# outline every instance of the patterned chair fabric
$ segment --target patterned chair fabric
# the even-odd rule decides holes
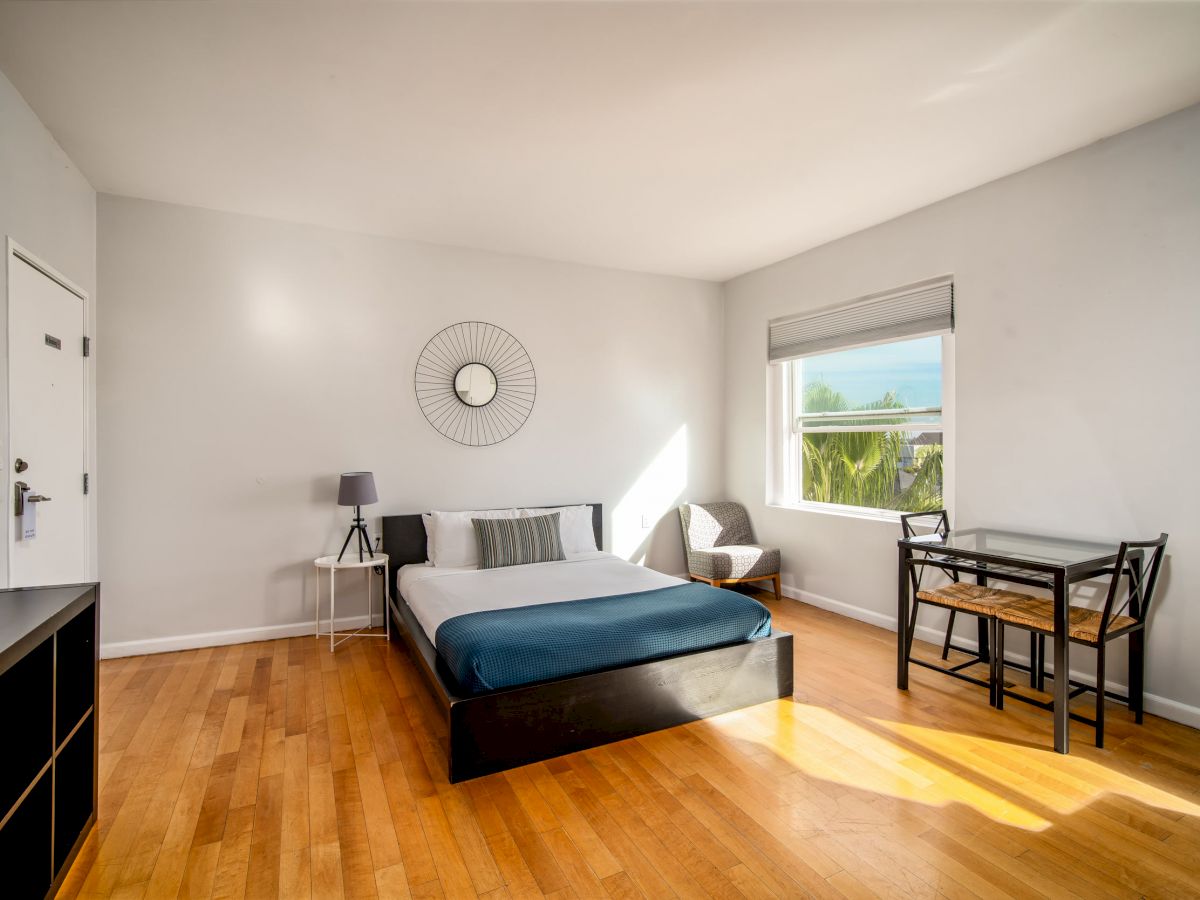
[[[735,502],[718,502],[702,504],[685,504],[679,507],[685,550],[690,574],[708,579],[742,579],[774,576],[780,572],[780,553],[778,549],[764,547],[755,543],[749,518],[744,506]]]

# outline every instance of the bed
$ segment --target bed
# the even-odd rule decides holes
[[[449,781],[456,782],[790,695],[793,688],[791,635],[763,627],[759,604],[735,594],[685,582],[600,552],[574,555],[565,561],[478,571],[441,570],[426,565],[425,529],[419,514],[383,517],[383,549],[389,556],[389,608],[398,629],[430,689],[448,728]],[[630,656],[630,640],[605,640],[605,628],[646,636],[643,648]],[[598,548],[602,548],[602,506],[592,503],[592,526]],[[616,609],[629,618],[620,626],[609,619]],[[703,605],[721,603],[720,616]]]

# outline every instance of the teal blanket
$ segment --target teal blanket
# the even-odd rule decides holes
[[[464,614],[447,620],[439,626],[434,637],[437,651],[456,677],[464,693],[473,694],[607,669],[770,636],[771,613],[761,604],[745,595],[696,582],[643,592]]]

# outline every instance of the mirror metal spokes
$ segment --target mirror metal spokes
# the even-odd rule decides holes
[[[536,376],[532,362],[526,350],[514,336],[498,326],[482,322],[461,322],[446,328],[434,335],[419,355],[414,375],[414,387],[418,403],[430,424],[447,438],[468,446],[485,446],[505,440],[521,428],[531,413],[536,395]]]

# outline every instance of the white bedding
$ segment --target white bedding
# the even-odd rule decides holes
[[[409,564],[397,570],[397,588],[414,613],[431,643],[435,643],[436,629],[447,619],[467,613],[639,592],[686,583],[680,579],[626,561],[612,554],[598,551],[570,555],[567,560],[490,569],[436,567],[424,564]]]

